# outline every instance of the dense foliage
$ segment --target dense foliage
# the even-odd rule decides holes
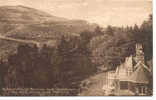
[[[96,72],[96,68],[95,68],[94,64],[92,64],[90,57],[87,57],[91,54],[90,53],[89,49],[85,46],[88,44],[88,41],[81,39],[84,37],[69,37],[68,39],[63,36],[60,40],[58,44],[57,48],[49,47],[45,44],[40,48],[39,48],[35,45],[26,45],[28,44],[23,45],[19,45],[17,49],[17,53],[9,56],[7,64],[1,63],[2,68],[5,72],[4,68],[7,68],[6,72],[1,73],[6,76],[1,76],[3,80],[4,87],[13,88],[57,88],[78,88],[81,80]],[[86,43],[86,45],[83,44]],[[3,66],[8,66],[6,67]]]
[[[143,22],[139,27],[138,25],[123,27],[114,27],[109,25],[106,29],[100,29],[100,31],[98,27],[98,31],[95,31],[96,36],[93,37],[90,43],[92,50],[93,59],[92,59],[95,63],[96,65],[101,66],[107,67],[114,68],[122,62],[124,61],[124,58],[130,55],[135,55],[135,47],[136,43],[140,43],[143,44],[143,48],[145,53],[145,60],[147,61],[152,59],[153,51],[153,32],[152,19],[152,15],[150,15],[148,20]]]
[[[81,32],[79,36],[73,36],[69,37],[63,36],[61,38],[58,42],[57,48],[51,47],[46,46],[48,45],[43,45],[41,49],[35,45],[19,45],[17,49],[17,53],[8,56],[8,62],[0,62],[0,87],[17,88],[74,88],[79,88],[80,81],[92,75],[96,72],[98,67],[104,66],[106,68],[116,68],[120,63],[124,61],[124,58],[132,54],[135,54],[135,43],[142,43],[144,48],[145,55],[146,61],[152,59],[153,39],[152,40],[153,34],[152,27],[152,14],[150,17],[147,21],[144,21],[140,27],[136,25],[132,27],[129,26],[125,27],[114,27],[110,26],[110,25],[106,28],[97,27],[94,32],[86,31]]]

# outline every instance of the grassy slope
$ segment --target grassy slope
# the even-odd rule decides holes
[[[0,34],[18,38],[29,38],[27,39],[34,38],[32,39],[37,38],[51,37],[55,37],[57,35],[69,33],[78,33],[84,30],[88,30],[86,29],[92,30],[94,29],[94,25],[91,25],[85,21],[81,20],[69,20],[64,18],[53,16],[44,12],[31,8],[20,6],[3,6],[1,7],[0,8]]]
[[[77,34],[86,29],[93,30],[95,26],[93,25],[91,25],[85,21],[81,20],[70,20],[63,18],[54,16],[39,10],[22,6],[1,6],[0,9],[0,35],[6,36],[14,38],[30,40],[33,40],[41,42],[50,41],[54,40],[54,41],[59,39],[61,35],[67,35],[65,34],[75,33]],[[10,53],[8,52],[12,53],[16,48],[18,44],[20,44],[21,43],[7,41],[3,40],[0,40],[0,56],[3,56],[4,57]]]

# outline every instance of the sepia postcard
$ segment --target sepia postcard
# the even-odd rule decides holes
[[[0,0],[0,96],[153,96],[153,25],[152,0]]]

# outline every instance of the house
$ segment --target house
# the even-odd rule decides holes
[[[110,95],[110,96],[114,95],[115,85],[114,86],[115,74],[114,75],[115,71],[110,71],[106,73],[107,79],[106,80],[106,84],[101,88],[105,91],[105,95]]]
[[[143,48],[141,44],[136,44],[136,52],[135,56],[132,56],[132,55],[126,58],[124,63],[120,64],[121,65],[117,67],[115,73],[114,72],[115,76],[114,83],[115,89],[114,93],[115,95],[126,96],[133,95],[131,96],[137,95],[141,95],[145,96],[153,94],[151,92],[150,84],[152,80],[151,79],[152,73],[150,69],[147,65],[145,65],[144,55]]]

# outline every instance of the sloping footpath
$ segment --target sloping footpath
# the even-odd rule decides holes
[[[82,82],[82,87],[81,85],[82,88],[80,93],[79,96],[105,96],[105,91],[102,89],[103,87],[106,83],[107,77],[106,79],[107,72],[103,72],[101,73],[100,73],[90,77],[90,78],[87,79]]]

